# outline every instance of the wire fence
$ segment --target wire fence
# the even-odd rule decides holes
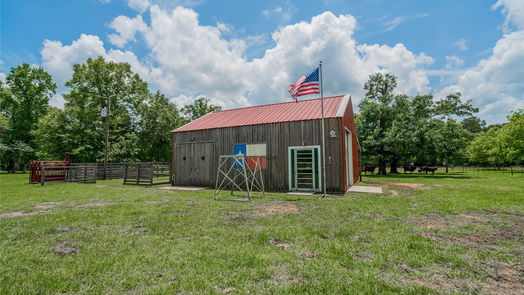
[[[524,165],[514,165],[512,166],[460,166],[448,167],[448,172],[466,172],[489,173],[505,173],[513,175],[520,175],[524,176]],[[427,171],[425,168],[429,167],[410,166],[411,168],[407,168],[400,166],[397,169],[399,173],[405,173],[409,174],[412,173],[427,174],[428,172],[432,174],[431,170]],[[362,175],[372,175],[378,172],[378,166],[362,166]],[[441,173],[446,171],[446,167],[440,166],[434,166],[429,168],[433,169],[436,168],[435,173]],[[391,167],[387,165],[386,169],[389,174]]]
[[[491,166],[466,166],[450,167],[450,171],[468,172],[489,173],[502,173],[519,174],[524,176],[524,165],[520,166],[501,166],[495,167]]]

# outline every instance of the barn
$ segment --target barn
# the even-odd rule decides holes
[[[176,186],[193,186],[214,187],[219,156],[241,153],[248,157],[253,156],[260,157],[265,187],[267,191],[304,191],[321,192],[323,187],[321,148],[322,144],[321,131],[321,99],[316,99],[303,100],[225,110],[213,112],[172,131],[173,152],[172,157],[172,184]],[[344,193],[353,185],[359,181],[359,146],[355,126],[351,98],[349,94],[323,98],[325,123],[326,169],[326,190],[332,193]]]

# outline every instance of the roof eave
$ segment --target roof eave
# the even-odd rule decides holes
[[[351,95],[349,94],[345,94],[340,104],[336,114],[336,117],[343,117],[346,110],[351,100]]]
[[[180,130],[189,125],[200,120],[213,113],[215,112],[211,112],[209,113],[208,113],[201,117],[195,120],[189,122],[171,131],[171,133],[182,132],[184,131]]]

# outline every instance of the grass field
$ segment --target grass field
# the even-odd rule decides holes
[[[403,175],[383,177],[364,177],[365,181],[386,183],[383,194],[359,194],[333,195],[321,200],[316,196],[296,196],[272,193],[264,197],[256,195],[250,203],[224,192],[216,202],[211,199],[212,191],[177,191],[151,187],[123,186],[121,180],[101,181],[95,184],[52,184],[43,186],[27,184],[27,175],[0,175],[0,294],[398,294],[524,294],[524,175],[501,173],[454,172],[447,174],[441,172],[434,175]],[[405,186],[398,183],[419,184]]]

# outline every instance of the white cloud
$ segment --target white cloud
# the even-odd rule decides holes
[[[52,96],[52,97],[49,102],[49,105],[55,107],[62,108],[65,103],[65,100],[62,94],[58,92]]]
[[[98,36],[88,35],[82,34],[78,40],[73,41],[71,45],[64,45],[58,41],[44,40],[44,46],[41,51],[43,67],[52,75],[58,87],[58,92],[62,92],[66,90],[64,84],[71,76],[73,72],[73,65],[79,63],[84,63],[90,57],[96,57],[101,56],[110,61],[121,62],[128,62],[131,66],[133,70],[148,81],[150,71],[154,70],[154,68],[149,68],[143,65],[133,53],[129,51],[113,50],[113,49],[106,51],[103,43]],[[58,106],[63,105],[63,97],[55,95],[50,103],[51,105]]]
[[[147,28],[147,26],[140,15],[138,15],[132,19],[126,16],[119,16],[114,19],[108,26],[113,29],[118,33],[114,34],[110,34],[108,37],[110,42],[116,46],[121,48],[125,46],[128,42],[132,41],[136,41],[135,36],[136,32],[144,32]]]
[[[488,58],[480,61],[478,65],[472,68],[467,70],[459,76],[456,84],[445,88],[442,92],[460,91],[468,98],[473,99],[474,104],[480,107],[480,116],[490,123],[499,122],[503,122],[510,111],[520,108],[524,108],[524,83],[522,77],[524,77],[524,31],[518,31],[505,35],[497,43],[493,50],[492,55]]]
[[[453,45],[457,47],[459,49],[463,51],[465,51],[469,49],[466,40],[462,38],[453,43]]]
[[[262,15],[266,18],[268,19],[273,17],[277,17],[280,21],[282,23],[286,23],[291,20],[291,19],[294,14],[296,9],[295,8],[288,0],[287,2],[285,2],[284,6],[278,6],[272,9],[266,9],[262,11]]]
[[[112,3],[110,2],[113,0],[100,0],[98,1],[104,4]]]
[[[223,25],[205,26],[199,24],[198,16],[193,10],[181,7],[167,11],[154,4],[150,8],[151,18],[148,25],[140,18],[117,17],[112,23],[117,35],[111,42],[121,46],[134,39],[136,34],[142,34],[149,52],[143,60],[139,60],[132,52],[119,50],[107,50],[98,36],[82,35],[69,46],[56,41],[45,41],[42,51],[43,64],[52,74],[63,82],[71,76],[72,64],[83,62],[89,57],[103,56],[109,60],[130,62],[133,69],[156,90],[160,90],[175,101],[188,102],[199,95],[211,98],[213,102],[227,108],[285,101],[289,99],[288,85],[318,65],[318,61],[322,60],[324,68],[324,93],[328,95],[352,93],[357,104],[363,95],[363,85],[372,73],[388,71],[398,76],[398,91],[413,94],[429,90],[429,82],[424,67],[432,63],[434,59],[424,54],[415,54],[401,44],[393,46],[374,44],[357,44],[353,37],[357,20],[349,14],[336,16],[327,11],[309,20],[281,27],[270,35],[275,45],[265,50],[261,57],[248,60],[245,50],[253,43],[261,42],[259,37],[242,39],[225,39],[222,35],[226,29]]]
[[[464,60],[463,60],[457,56],[453,55],[451,56],[446,56],[446,63],[445,68],[451,70],[459,68],[464,64]]]
[[[518,29],[524,29],[524,1],[520,0],[499,0],[493,5],[493,9],[497,9],[501,7],[503,12],[506,16],[506,17],[503,29],[507,33],[511,31],[510,24],[513,24]]]
[[[424,18],[430,15],[426,14],[415,14],[417,15],[403,16],[397,16],[391,20],[389,21],[383,22],[386,27],[385,31],[390,31],[394,29],[399,25],[408,21],[409,21],[420,18]],[[382,17],[382,20],[384,20],[390,15],[386,15]]]
[[[498,123],[506,121],[506,117],[510,111],[524,107],[524,53],[524,1],[500,0],[492,7],[495,9],[501,7],[506,16],[505,23],[505,34],[498,40],[489,57],[480,61],[476,66],[466,69],[458,74],[455,83],[441,90],[439,95],[443,96],[451,92],[462,92],[465,99],[472,99],[474,104],[480,109],[479,116],[489,123]],[[518,29],[512,32],[508,29],[511,23]]]
[[[82,34],[78,40],[73,41],[71,45],[64,45],[58,41],[45,40],[43,49],[41,51],[43,65],[48,72],[50,72],[60,86],[70,77],[73,71],[72,64],[84,62],[89,57],[103,56],[105,53],[103,43],[98,36],[88,35]]]
[[[128,0],[128,6],[133,9],[141,13],[142,13],[148,9],[152,4],[151,0]]]

